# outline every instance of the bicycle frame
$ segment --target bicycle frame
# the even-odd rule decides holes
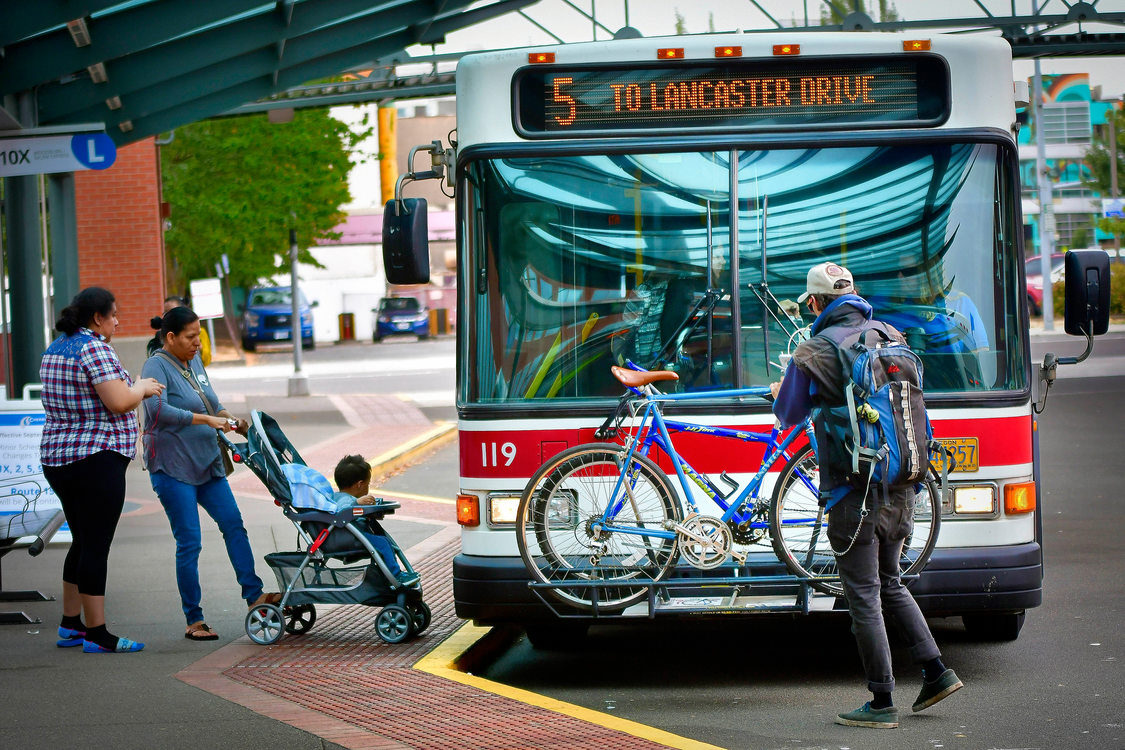
[[[629,465],[635,452],[647,457],[654,444],[665,452],[671,460],[688,506],[693,514],[698,511],[688,479],[692,480],[723,512],[721,518],[724,523],[733,522],[751,529],[766,529],[769,521],[750,500],[755,499],[768,471],[780,459],[788,461],[791,456],[788,449],[800,434],[806,434],[815,451],[816,442],[811,421],[807,419],[798,427],[793,428],[779,441],[779,437],[783,432],[776,423],[769,433],[730,429],[664,419],[662,409],[664,403],[722,397],[763,396],[770,392],[768,388],[751,388],[717,392],[713,391],[681,394],[662,394],[651,386],[628,389],[644,400],[644,411],[629,443],[625,458],[625,466]],[[743,487],[733,502],[727,503],[726,499],[708,478],[696,470],[675,449],[670,433],[682,431],[700,432],[719,438],[766,444],[766,451],[758,471]],[[600,525],[606,530],[616,533],[671,539],[678,535],[674,530],[614,526],[613,521],[631,495],[631,490],[624,482],[627,472],[622,470]],[[815,496],[817,489],[802,473],[800,479]]]

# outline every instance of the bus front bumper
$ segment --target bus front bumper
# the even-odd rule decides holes
[[[1017,612],[1040,605],[1042,600],[1042,551],[1037,543],[996,547],[936,550],[922,575],[908,585],[922,611],[929,616]],[[555,615],[528,586],[529,576],[520,559],[508,557],[490,557],[459,554],[453,560],[453,587],[457,616],[485,625],[534,622],[555,619]],[[774,558],[771,565],[762,567],[762,574],[778,574],[780,565]],[[699,575],[700,571],[680,568],[685,575]]]

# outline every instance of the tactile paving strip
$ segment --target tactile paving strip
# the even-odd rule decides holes
[[[432,624],[422,636],[405,644],[385,645],[373,631],[378,608],[355,605],[325,609],[307,635],[287,637],[222,672],[228,678],[369,732],[361,738],[325,737],[354,748],[388,748],[494,750],[538,748],[565,750],[641,750],[666,746],[576,718],[411,669],[412,665],[463,624],[454,614],[451,565],[460,543],[454,539],[414,566],[422,576],[425,600],[432,610]]]

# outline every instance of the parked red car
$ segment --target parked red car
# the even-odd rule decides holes
[[[1037,255],[1028,258],[1025,262],[1025,272],[1027,287],[1027,299],[1030,315],[1038,315],[1042,314],[1043,287],[1041,257]],[[1063,279],[1064,271],[1064,253],[1057,253],[1051,255],[1051,285]]]

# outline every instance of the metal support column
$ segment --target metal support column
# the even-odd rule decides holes
[[[7,228],[5,253],[7,258],[9,297],[12,331],[9,340],[11,345],[12,381],[8,394],[19,397],[25,384],[38,383],[40,359],[45,347],[44,302],[42,263],[42,242],[39,211],[39,175],[5,178],[5,196]],[[31,94],[25,91],[18,96],[19,116],[25,126],[34,126],[34,112]]]
[[[51,259],[50,267],[53,281],[52,309],[56,317],[80,290],[75,201],[75,182],[73,173],[48,174],[47,181]]]

